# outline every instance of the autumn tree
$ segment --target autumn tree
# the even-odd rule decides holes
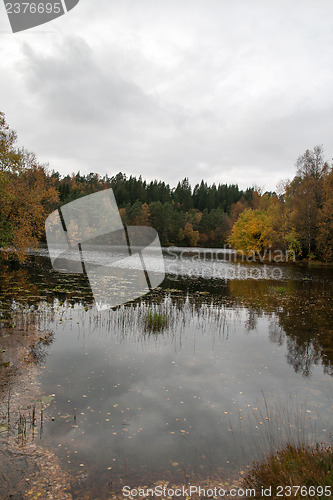
[[[273,238],[271,220],[268,214],[261,210],[246,209],[240,216],[238,220],[233,227],[231,234],[228,239],[228,243],[235,249],[242,252],[246,255],[257,254],[255,255],[260,255],[267,249],[272,246]]]
[[[47,174],[46,167],[38,163],[35,155],[24,150],[16,147],[17,136],[6,123],[4,114],[0,112],[0,247],[11,247],[18,257],[23,260],[27,248],[36,246],[44,231],[44,224],[47,216],[55,207],[59,200],[57,191],[52,180]]]
[[[333,166],[332,166],[323,183],[324,196],[322,208],[320,210],[318,216],[318,232],[316,240],[317,247],[319,255],[326,261],[333,261]]]
[[[292,181],[286,186],[286,200],[287,206],[290,211],[290,230],[300,242],[306,254],[311,255],[316,250],[316,243],[318,219],[318,215],[323,201],[323,181],[329,165],[325,162],[322,146],[315,146],[313,150],[308,150],[298,158],[296,163],[297,171],[296,175]]]
[[[328,165],[324,158],[324,151],[322,145],[316,145],[313,150],[306,150],[304,154],[299,156],[296,162],[297,171],[296,176],[303,178],[309,178],[320,179],[325,172],[328,168]]]
[[[231,223],[233,226],[238,219],[242,212],[247,209],[250,208],[250,203],[242,197],[241,199],[231,206],[230,217],[231,215]]]
[[[194,230],[192,225],[190,222],[186,222],[184,228],[183,232],[184,238],[186,245],[190,246],[191,247],[196,247],[199,240],[199,232]]]

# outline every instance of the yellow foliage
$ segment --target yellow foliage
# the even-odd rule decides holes
[[[45,167],[39,164],[33,154],[15,148],[16,134],[10,131],[4,120],[4,116],[0,112],[0,235],[0,247],[12,247],[20,260],[24,260],[25,251],[30,247],[36,246],[44,230],[44,224],[47,216],[54,208],[59,201],[57,189],[53,185],[51,179],[47,176]]]
[[[271,247],[273,242],[273,234],[271,217],[265,212],[261,210],[256,210],[248,209],[243,211],[234,225],[231,234],[228,239],[228,243],[235,249],[243,252],[247,255],[254,254],[259,254],[267,248]]]

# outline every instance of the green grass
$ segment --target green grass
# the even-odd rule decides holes
[[[272,286],[268,288],[271,293],[279,294],[283,295],[287,293],[287,291],[288,291],[286,286]]]
[[[268,455],[263,461],[254,463],[252,467],[243,479],[242,487],[249,488],[254,488],[257,493],[256,498],[261,498],[260,493],[263,488],[272,488],[272,497],[277,498],[276,494],[278,490],[277,486],[292,486],[292,498],[330,498],[325,493],[330,487],[333,494],[333,449],[329,446],[319,445],[312,447],[305,445],[296,445],[287,444],[285,447],[273,454]],[[304,486],[307,490],[304,489],[305,495],[300,491],[296,491],[296,486]],[[324,493],[320,494],[323,487]],[[311,485],[314,489],[309,490]]]
[[[157,332],[163,330],[167,325],[167,320],[166,316],[156,312],[149,312],[145,317],[144,324],[145,322],[145,327],[148,331],[153,332]]]

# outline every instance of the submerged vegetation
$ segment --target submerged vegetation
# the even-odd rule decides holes
[[[0,494],[1,498],[49,498],[68,499],[73,497],[66,491],[70,484],[69,476],[61,467],[55,453],[40,445],[45,422],[50,418],[48,408],[54,397],[50,395],[41,395],[38,377],[40,373],[39,364],[43,357],[38,346],[51,344],[53,340],[52,333],[40,331],[32,324],[23,328],[11,327],[10,329],[1,327],[0,336],[1,347],[0,352],[7,361],[6,368],[0,367]]]

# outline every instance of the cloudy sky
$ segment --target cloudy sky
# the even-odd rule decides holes
[[[279,0],[80,0],[79,4],[66,15],[40,27],[12,35],[4,4],[0,2],[0,110],[4,111],[9,125],[17,131],[20,144],[35,152],[41,161],[63,174],[80,171],[112,175],[120,171],[150,179],[158,178],[174,185],[186,175],[193,186],[203,178],[209,183],[237,183],[243,188],[255,184],[266,189],[274,189],[279,180],[294,176],[297,156],[317,144],[323,144],[327,159],[333,158],[333,1]]]

